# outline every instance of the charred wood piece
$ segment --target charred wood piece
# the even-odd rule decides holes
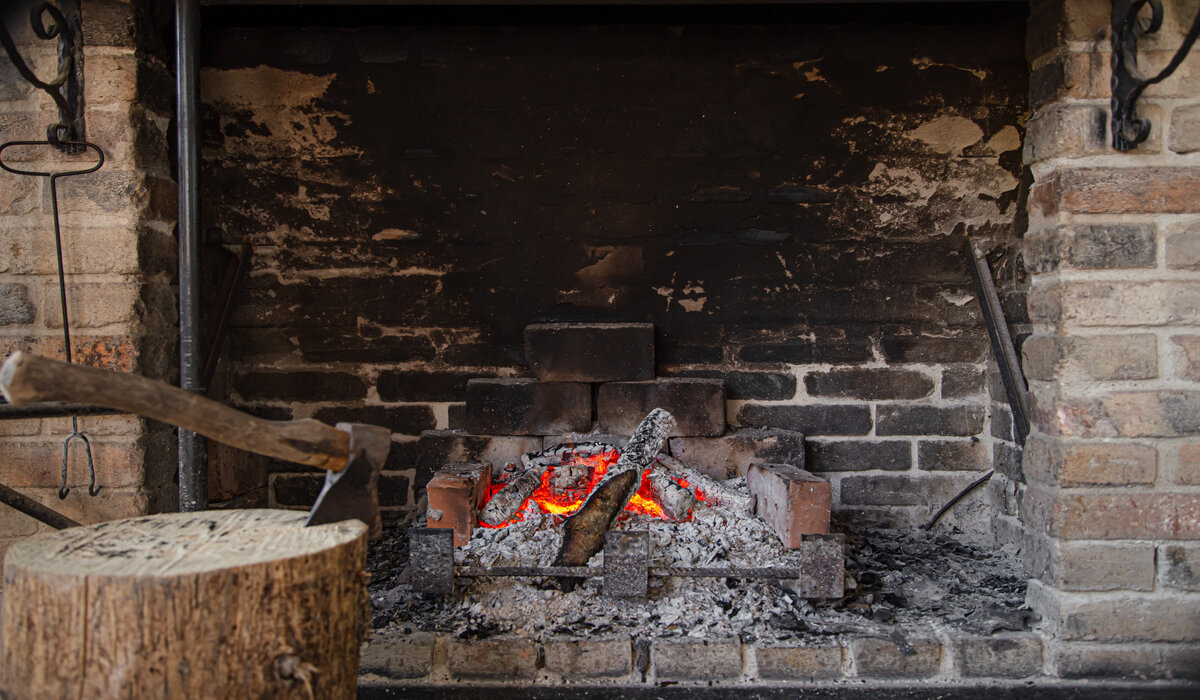
[[[565,521],[563,542],[553,563],[554,566],[583,566],[602,548],[604,535],[639,487],[643,472],[649,468],[675,426],[675,420],[669,412],[656,408],[648,414],[635,431],[616,464],[609,470],[578,511]],[[577,583],[572,579],[562,579],[562,590],[572,590]]]
[[[528,499],[533,493],[541,482],[542,474],[546,468],[540,470],[534,469],[528,469],[511,478],[505,486],[490,499],[480,514],[480,520],[487,525],[498,526],[510,519]]]
[[[685,479],[693,489],[701,491],[704,495],[704,501],[709,505],[720,506],[740,516],[753,516],[754,506],[754,498],[746,494],[739,493],[669,455],[659,454],[656,462],[671,473]]]
[[[665,469],[651,468],[647,473],[646,480],[648,481],[654,497],[661,507],[664,515],[667,519],[675,521],[685,520],[698,502],[694,492],[674,481]]]

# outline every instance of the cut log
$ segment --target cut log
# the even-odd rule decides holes
[[[480,519],[483,523],[493,526],[498,526],[510,519],[533,493],[541,482],[544,467],[541,471],[534,469],[527,469],[509,480],[505,486],[490,499],[480,513]]]
[[[738,515],[750,517],[754,510],[754,498],[727,487],[710,477],[666,454],[658,454],[657,463],[670,472],[687,480],[692,487],[701,491],[707,504],[720,506]]]
[[[359,646],[367,630],[366,555],[367,527],[357,520],[304,528],[305,513],[275,510],[238,510],[139,517],[41,535],[14,544],[6,556],[0,696],[7,698],[236,698],[240,697],[349,698],[355,697]]]
[[[602,548],[604,535],[639,487],[643,472],[650,466],[675,426],[674,417],[667,411],[657,408],[650,412],[637,428],[616,464],[608,471],[577,512],[565,521],[563,541],[552,566],[583,566]],[[562,579],[560,586],[565,590],[572,590],[577,583],[575,579]]]

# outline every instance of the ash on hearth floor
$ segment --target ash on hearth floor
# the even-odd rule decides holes
[[[928,639],[943,633],[984,637],[1000,632],[1028,630],[1031,620],[1024,602],[1026,582],[1011,550],[984,550],[953,535],[915,530],[847,530],[846,535],[847,594],[839,600],[806,601],[770,581],[665,578],[653,582],[647,599],[603,598],[594,582],[569,594],[541,588],[530,579],[478,579],[460,585],[454,596],[414,595],[400,578],[407,556],[407,533],[397,528],[372,545],[369,559],[374,628],[398,633],[433,632],[440,638],[470,640],[515,636],[540,641],[551,638],[620,636],[633,639],[678,638],[697,640],[737,638],[744,644],[818,645],[842,636],[891,640],[903,653],[910,639]],[[636,527],[649,527],[652,537],[667,537],[666,528],[704,530],[703,546],[672,547],[676,557],[693,557],[689,563],[704,565],[711,558],[741,564],[743,558],[785,553],[770,530],[753,520],[742,521],[735,529],[706,527],[704,510],[691,524],[637,523]],[[456,560],[478,562],[480,554],[503,564],[517,552],[505,540],[542,541],[532,556],[523,546],[525,559],[557,548],[557,531],[532,518],[520,524],[524,537],[509,529],[476,533],[477,540],[456,554]],[[736,541],[722,541],[714,532]]]

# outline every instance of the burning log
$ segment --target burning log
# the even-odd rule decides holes
[[[673,457],[665,454],[658,454],[657,463],[673,474],[683,477],[690,485],[704,494],[704,500],[711,505],[719,505],[739,515],[748,516],[753,514],[754,506],[754,497],[733,490]]]
[[[533,493],[541,482],[543,467],[541,471],[534,469],[527,469],[514,477],[498,492],[489,501],[480,513],[480,520],[487,525],[498,526],[510,519],[519,508]]]
[[[526,501],[531,497],[541,483],[544,474],[550,467],[556,467],[556,474],[561,476],[573,486],[578,480],[585,480],[590,469],[585,468],[577,470],[561,466],[568,455],[578,458],[585,458],[613,450],[614,446],[603,443],[591,442],[578,444],[568,443],[522,456],[522,463],[526,470],[510,479],[502,489],[493,496],[480,513],[480,521],[491,526],[499,526],[512,518]],[[558,484],[561,488],[569,484]]]
[[[646,479],[653,491],[654,498],[661,506],[664,516],[670,520],[678,521],[686,519],[691,511],[697,504],[698,500],[693,491],[675,482],[664,469],[651,468],[647,473]]]
[[[652,465],[658,452],[675,426],[675,418],[665,410],[656,408],[648,414],[638,427],[616,463],[591,493],[581,508],[564,523],[564,538],[552,566],[583,566],[602,548],[604,534],[640,486],[643,473]],[[577,582],[572,579],[562,579],[563,590],[572,590]]]

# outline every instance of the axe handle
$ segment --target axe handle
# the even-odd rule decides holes
[[[214,440],[255,453],[334,471],[343,470],[349,457],[349,434],[314,419],[271,421],[258,418],[197,394],[137,375],[115,372],[44,358],[24,352],[16,352],[0,367],[0,388],[12,404],[46,401],[67,401],[102,406],[140,415],[196,432]]]

